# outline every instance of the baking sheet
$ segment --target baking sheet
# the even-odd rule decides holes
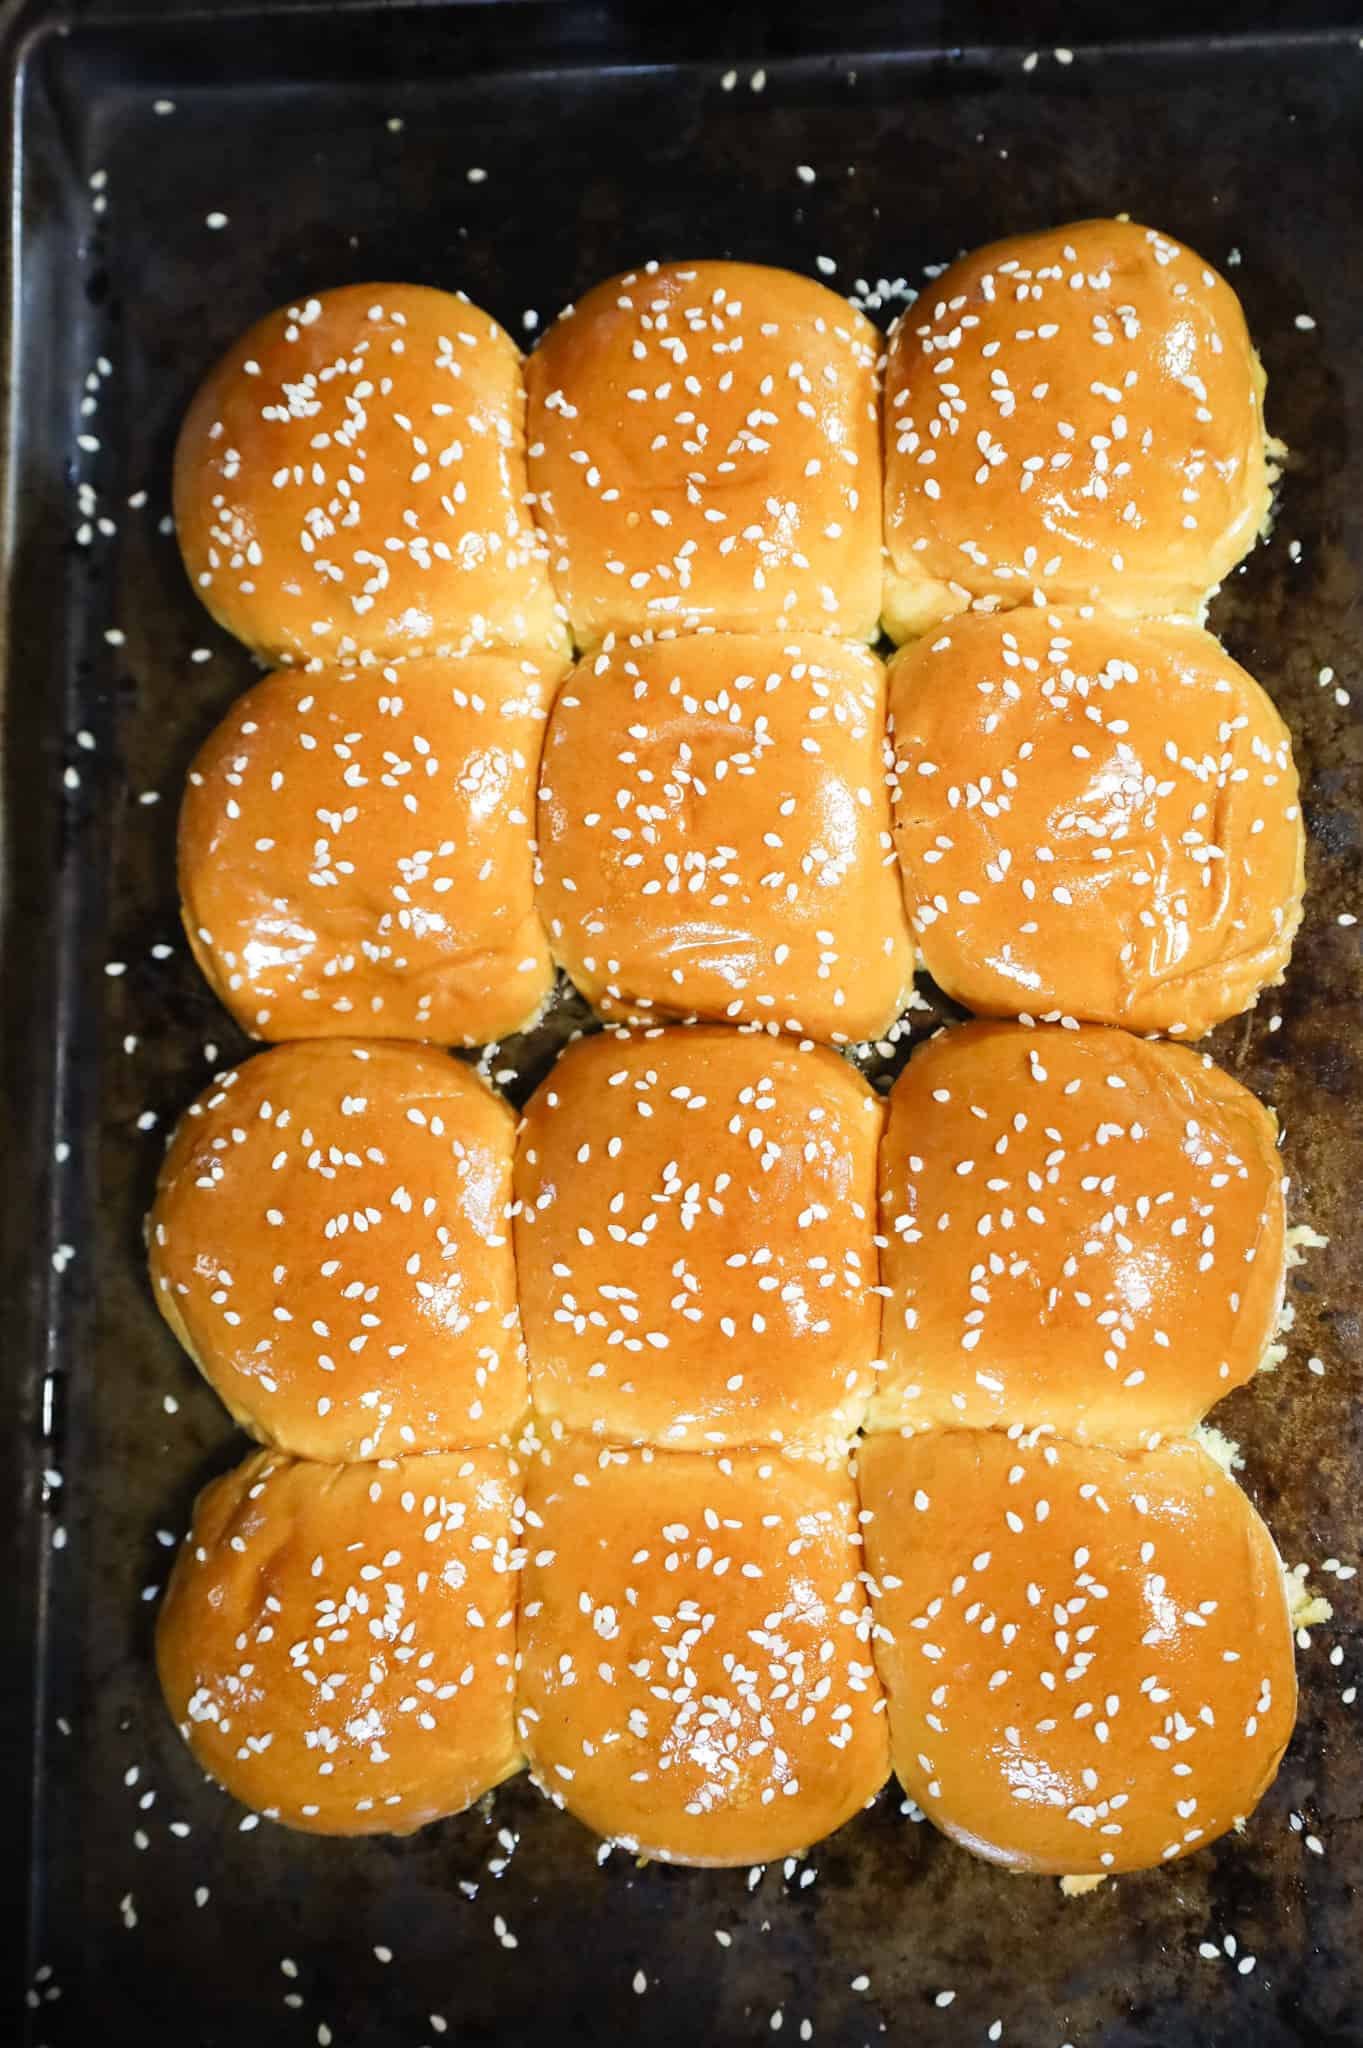
[[[11,9],[8,81],[14,125],[9,410],[3,504],[6,856],[2,1039],[7,1138],[0,1499],[13,1514],[10,1597],[0,1605],[0,1733],[13,1803],[4,1840],[33,1907],[21,1996],[32,2043],[234,2044],[723,2043],[770,2039],[979,2041],[1119,2047],[1363,2042],[1363,1766],[1358,1581],[1319,1568],[1359,1563],[1363,1036],[1363,916],[1363,500],[1355,460],[1363,441],[1363,26],[1330,9],[1284,33],[1212,34],[1220,9],[1101,8],[1036,9],[1031,36],[981,7],[732,12],[708,62],[686,61],[693,22],[570,4],[172,12],[159,6]],[[173,893],[174,807],[188,758],[253,671],[196,605],[165,525],[176,422],[217,350],[269,305],[352,278],[460,286],[523,340],[596,278],[648,257],[726,256],[793,266],[866,297],[989,237],[1119,208],[1167,228],[1229,270],[1269,367],[1269,424],[1293,449],[1273,537],[1221,593],[1212,622],[1292,723],[1310,826],[1308,913],[1287,986],[1215,1036],[1213,1050],[1284,1118],[1293,1215],[1331,1236],[1289,1282],[1297,1319],[1284,1365],[1216,1410],[1289,1562],[1309,1561],[1336,1613],[1301,1655],[1302,1720],[1280,1777],[1244,1838],[1078,1901],[977,1864],[904,1814],[896,1790],[799,1864],[754,1874],[637,1868],[516,1781],[480,1810],[403,1842],[327,1843],[259,1824],[201,1779],[160,1705],[150,1653],[154,1603],[196,1489],[244,1446],[159,1321],[145,1284],[139,1235],[166,1132],[212,1071],[246,1050],[187,957]],[[565,1005],[550,1028],[493,1056],[521,1100],[578,1014]],[[1181,39],[1114,42],[1164,15]]]

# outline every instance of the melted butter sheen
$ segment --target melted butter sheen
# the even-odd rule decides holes
[[[371,1458],[492,1440],[521,1414],[526,1391],[510,1240],[512,1115],[466,1067],[435,1051],[328,1040],[264,1053],[222,1079],[183,1120],[163,1169],[151,1221],[152,1274],[158,1300],[231,1410],[261,1437],[309,1458]]]
[[[534,907],[531,841],[536,770],[548,697],[559,664],[536,656],[477,656],[271,675],[239,700],[194,762],[180,818],[180,876],[185,924],[200,963],[226,1004],[249,1031],[273,1039],[368,1035],[481,1044],[521,1027],[536,1011],[552,985],[552,963]]]
[[[1038,610],[952,623],[897,658],[890,677],[895,756],[895,831],[911,916],[928,970],[959,1000],[984,1014],[1054,1013],[1195,1039],[1282,975],[1300,914],[1304,840],[1290,736],[1261,688],[1198,628]]]
[[[168,1702],[205,1768],[246,1804],[318,1833],[404,1832],[464,1807],[517,1766],[512,1725],[515,1589],[511,1480],[503,1453],[488,1450],[331,1469],[261,1453],[205,1489],[158,1621],[158,1662]]]
[[[868,1439],[859,1458],[871,1572],[881,1586],[876,1618],[890,1636],[881,1661],[889,1693],[895,1773],[932,1819],[979,1854],[1008,1865],[1078,1875],[1147,1867],[1191,1852],[1249,1813],[1275,1770],[1296,1713],[1292,1640],[1279,1564],[1268,1534],[1246,1499],[1199,1448],[1185,1441],[1135,1459],[1055,1441],[963,1432],[912,1440]]]
[[[895,1084],[879,1160],[884,1369],[872,1413],[881,1425],[1053,1428],[1066,1437],[1128,1448],[1193,1428],[1225,1393],[1253,1375],[1273,1335],[1282,1287],[1284,1205],[1274,1120],[1247,1089],[1190,1050],[1097,1027],[1063,1030],[976,1021],[921,1048]]]

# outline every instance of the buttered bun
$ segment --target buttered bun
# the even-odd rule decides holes
[[[455,654],[491,645],[560,651],[567,643],[548,581],[544,548],[527,511],[523,390],[518,349],[498,324],[461,295],[401,284],[350,285],[277,309],[240,337],[204,380],[183,422],[175,455],[174,514],[185,566],[200,598],[221,625],[271,662],[392,657],[412,653]]]
[[[483,654],[456,660],[420,659],[362,667],[277,672],[240,697],[195,758],[180,813],[179,875],[184,925],[196,958],[221,1000],[248,1032],[270,1039],[357,1035],[473,1045],[504,1037],[536,1018],[553,984],[553,964],[533,900],[533,827],[539,753],[557,662],[544,656]]]
[[[256,1437],[300,1456],[326,1460],[372,1459],[492,1441],[519,1419],[528,1394],[516,1296],[510,1217],[514,1117],[471,1068],[442,1052],[413,1046],[326,1040],[274,1048],[217,1079],[181,1120],[163,1164],[147,1232],[154,1297],[167,1321],[236,1419]]]
[[[1296,1692],[1292,1637],[1281,1567],[1269,1533],[1242,1492],[1198,1446],[1184,1441],[1133,1458],[1037,1436],[971,1431],[867,1439],[858,1460],[876,1623],[876,1657],[888,1693],[894,1772],[936,1825],[975,1853],[1012,1869],[1092,1876],[1155,1866],[1203,1847],[1248,1816],[1274,1776],[1294,1723]]]
[[[882,340],[861,311],[795,273],[732,262],[654,262],[606,280],[555,319],[530,359],[463,295],[403,285],[348,286],[277,309],[241,337],[203,381],[175,450],[174,510],[184,564],[209,612],[272,670],[230,708],[191,766],[177,840],[183,924],[200,968],[236,1023],[271,1047],[216,1078],[172,1134],[147,1227],[151,1287],[165,1322],[260,1451],[200,1493],[157,1620],[161,1688],[191,1755],[230,1795],[283,1824],[323,1834],[403,1833],[461,1811],[523,1766],[553,1803],[640,1860],[750,1867],[808,1850],[874,1800],[890,1773],[948,1836],[1006,1869],[1094,1879],[1182,1858],[1243,1823],[1277,1770],[1296,1712],[1289,1585],[1269,1534],[1197,1425],[1263,1362],[1284,1318],[1285,1195],[1273,1114],[1188,1045],[1283,979],[1302,911],[1304,832],[1290,735],[1266,693],[1199,625],[1209,594],[1265,529],[1277,450],[1265,438],[1262,371],[1232,289],[1180,243],[1127,221],[1093,220],[996,244],[952,265]],[[883,1102],[859,1070],[914,1003],[915,933],[924,969],[978,1019],[919,1043]],[[570,1033],[548,1005],[560,969],[603,1023]],[[496,1045],[542,1024],[548,1055]]]
[[[942,1033],[917,1052],[894,1085],[879,1163],[884,1366],[872,1408],[877,1427],[1050,1425],[1065,1436],[1130,1448],[1195,1426],[1214,1403],[1254,1373],[1274,1333],[1284,1280],[1284,1197],[1274,1118],[1242,1084],[1187,1048],[1137,1039],[1119,1031],[976,1023]]]
[[[1290,735],[1260,686],[1197,626],[1030,608],[1001,617],[958,619],[894,658],[890,689],[895,785],[895,833],[907,902],[925,966],[946,992],[976,1012],[1063,1016],[1194,1039],[1253,1003],[1263,988],[1282,980],[1302,911],[1304,835]]]
[[[786,271],[733,262],[651,264],[601,283],[557,319],[527,362],[530,479],[557,586],[580,646],[594,646],[607,635],[694,629],[812,631],[863,640],[875,638],[880,600],[880,460],[876,371],[881,339],[866,317],[822,285]]]
[[[512,1524],[513,1493],[504,1453],[482,1450],[348,1467],[317,1465],[259,1452],[202,1492],[158,1618],[157,1661],[166,1704],[201,1766],[240,1801],[292,1827],[325,1834],[405,1833],[462,1810],[521,1766],[513,1723],[516,1556]]]
[[[1168,236],[1128,221],[1091,220],[992,244],[952,264],[898,321],[889,342],[884,385],[887,577],[884,618],[893,638],[906,639],[967,608],[1098,602],[1123,613],[1197,617],[1208,593],[1252,547],[1267,518],[1270,484],[1262,406],[1264,377],[1234,291],[1203,259]]]
[[[752,1451],[716,1455],[600,1448],[567,1438],[534,1457],[524,1478],[525,1518],[516,1722],[533,1774],[549,1796],[611,1841],[662,1860],[705,1865],[759,1864],[807,1847],[846,1821],[880,1789],[888,1770],[884,1702],[872,1660],[855,1493],[846,1471]]]
[[[538,811],[539,903],[556,959],[602,1015],[635,1024],[689,1017],[757,1023],[836,1042],[874,1037],[899,1014],[912,986],[912,949],[894,869],[886,775],[884,670],[870,652],[816,636],[713,635],[620,645],[581,662],[561,686],[546,736]]]
[[[863,1419],[879,1334],[874,1223],[879,1101],[853,1068],[828,1050],[762,1034],[696,1027],[635,1034],[605,1032],[571,1046],[530,1100],[517,1142],[515,1243],[533,1398],[539,1415],[605,1438],[698,1449],[773,1441],[818,1446],[845,1439]]]

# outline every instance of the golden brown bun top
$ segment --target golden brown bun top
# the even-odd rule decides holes
[[[406,1832],[467,1806],[519,1766],[512,1701],[517,1553],[512,1538],[512,1489],[504,1454],[485,1450],[348,1467],[298,1463],[267,1452],[256,1454],[203,1490],[159,1615],[156,1658],[168,1706],[202,1766],[239,1800],[291,1825],[324,1834]]]
[[[202,384],[183,422],[175,457],[175,517],[186,568],[201,599],[223,626],[276,662],[460,651],[490,643],[559,650],[566,639],[555,612],[540,542],[526,509],[524,399],[517,348],[496,322],[460,295],[397,283],[347,286],[280,308],[256,324],[229,349]]]
[[[568,1438],[532,1462],[524,1478],[526,1559],[519,1630],[518,1729],[533,1771],[545,1790],[598,1832],[665,1860],[712,1865],[760,1863],[802,1849],[837,1828],[880,1789],[889,1769],[883,1699],[872,1661],[854,1491],[848,1473],[765,1453],[721,1455],[607,1450]]]
[[[601,1033],[570,1047],[532,1097],[519,1135],[515,1176],[517,1264],[537,1412],[607,1438],[698,1449],[775,1440],[818,1445],[849,1436],[863,1418],[879,1333],[874,1226],[876,1144],[882,1119],[876,1096],[854,1069],[830,1051],[760,1034],[693,1027],[634,1034]]]
[[[1140,1040],[1118,1031],[977,1023],[944,1032],[916,1053],[895,1084],[880,1158],[884,1369],[873,1408],[877,1422],[926,1426],[1051,1425],[1064,1435],[1129,1446],[1194,1427],[1217,1399],[1254,1373],[1273,1334],[1284,1271],[1284,1204],[1274,1116],[1242,1085],[1187,1047]]]
[[[898,1015],[912,981],[912,957],[890,839],[882,665],[867,651],[823,638],[772,634],[687,636],[649,643],[621,643],[580,663],[560,689],[546,738],[539,804],[540,905],[557,959],[602,1014],[644,1024],[692,1014],[719,1021],[752,1021],[835,1042],[876,1036]]]
[[[157,1303],[230,1410],[253,1433],[303,1457],[366,1460],[492,1440],[517,1421],[527,1400],[509,1220],[514,1117],[471,1067],[441,1052],[408,1045],[325,1040],[273,1048],[219,1078],[182,1119],[162,1167],[148,1234]]]
[[[890,690],[896,781],[896,841],[924,964],[943,988],[971,1009],[990,1014],[1062,1015],[1194,1039],[1245,1007],[1283,974],[1300,914],[1305,840],[1289,732],[1266,694],[1211,636],[1190,625],[1028,609],[998,617],[956,620],[894,658]]]
[[[975,1852],[1012,1868],[1080,1875],[1151,1867],[1204,1846],[1249,1814],[1273,1777],[1294,1722],[1296,1692],[1292,1637],[1281,1569],[1270,1535],[1242,1492],[1200,1448],[1186,1441],[1135,1457],[1058,1442],[971,1431],[866,1439],[859,1458],[868,1564],[876,1585],[877,1659],[888,1689],[895,1774],[936,1824]]]
[[[359,1034],[471,1045],[506,1036],[535,1014],[552,984],[552,965],[533,901],[534,800],[544,719],[560,663],[546,655],[480,655],[273,674],[242,696],[202,747],[190,772],[180,816],[179,873],[184,919],[196,956],[221,999],[248,1031],[273,1040]]]
[[[880,605],[880,460],[876,374],[881,339],[867,318],[824,286],[784,270],[721,261],[647,265],[599,284],[557,320],[528,361],[530,476],[559,594],[567,603],[579,645],[592,646],[609,633],[652,629],[809,630],[873,639]]]
[[[979,596],[1008,605],[1029,604],[1036,589],[1059,605],[1098,600],[1132,613],[1196,615],[1204,596],[1252,546],[1269,507],[1260,369],[1236,294],[1202,258],[1164,234],[1130,222],[1100,218],[998,242],[962,258],[925,290],[892,332],[885,373],[886,536],[894,571],[938,588],[920,592],[924,615],[907,623],[916,632]]]

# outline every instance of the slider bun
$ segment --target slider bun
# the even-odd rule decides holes
[[[1209,592],[1252,547],[1268,516],[1270,484],[1262,406],[1265,379],[1235,293],[1198,255],[1156,231],[1125,221],[1091,220],[993,244],[955,262],[898,321],[889,341],[884,390],[887,573],[886,626],[895,639],[907,638],[972,605],[1007,608],[1031,603],[1038,589],[1055,604],[1098,602],[1128,614],[1197,616]]]
[[[948,993],[978,1013],[1067,1016],[1193,1039],[1252,1004],[1261,990],[1282,980],[1302,909],[1304,837],[1290,735],[1262,688],[1196,626],[1032,609],[999,617],[958,620],[894,658],[890,690],[896,785],[895,830],[906,899],[927,969]]]
[[[872,1408],[875,1426],[1051,1425],[1064,1436],[1126,1447],[1192,1429],[1216,1400],[1254,1373],[1274,1333],[1284,1281],[1284,1198],[1274,1116],[1243,1086],[1188,1048],[1137,1039],[1119,1031],[977,1023],[942,1033],[914,1055],[891,1091],[888,1127],[880,1152],[884,1369]]]
[[[493,1440],[519,1419],[528,1398],[509,1223],[514,1117],[471,1068],[442,1052],[406,1045],[325,1040],[274,1048],[217,1079],[181,1119],[161,1170],[148,1230],[152,1286],[165,1319],[238,1422],[256,1437],[301,1457],[361,1461]]]
[[[503,1037],[533,1021],[553,984],[553,965],[533,901],[534,796],[543,723],[559,663],[545,656],[481,654],[459,660],[417,659],[402,663],[273,674],[242,696],[203,746],[191,770],[180,815],[179,874],[185,927],[197,960],[222,1001],[245,1030],[272,1040],[362,1034],[472,1045]]]
[[[937,1432],[917,1438],[870,1437],[858,1461],[877,1626],[876,1657],[888,1692],[894,1772],[935,1825],[977,1854],[1012,1869],[1088,1876],[1150,1867],[1202,1848],[1249,1815],[1273,1778],[1294,1724],[1296,1690],[1292,1637],[1281,1566],[1268,1531],[1242,1492],[1198,1446],[1185,1441],[1134,1457],[1011,1432]]]
[[[670,629],[822,631],[864,641],[876,637],[881,585],[880,460],[876,371],[881,339],[866,317],[823,286],[787,271],[720,261],[648,266],[602,283],[559,317],[528,361],[530,477],[559,595],[566,602],[579,646],[593,646],[608,634]]]
[[[535,1777],[547,1793],[597,1832],[639,1853],[675,1862],[714,1866],[759,1864],[803,1849],[841,1825],[880,1790],[888,1771],[884,1703],[872,1660],[854,1488],[846,1472],[756,1451],[725,1455],[609,1450],[566,1439],[535,1459],[525,1477],[525,1563],[519,1631],[518,1728]]]
[[[561,687],[547,733],[539,802],[540,905],[556,958],[595,1007],[606,1017],[644,1023],[694,1015],[719,1021],[752,1021],[836,1042],[877,1036],[898,1014],[912,986],[912,950],[895,875],[885,774],[884,670],[872,654],[826,638],[767,635],[705,635],[618,646],[580,663]]]
[[[612,1032],[582,1040],[565,1053],[528,1105],[517,1144],[515,1237],[520,1294],[536,1412],[582,1432],[691,1450],[772,1440],[817,1445],[849,1437],[863,1419],[879,1331],[873,1232],[879,1103],[855,1070],[829,1050],[756,1034],[699,1026],[631,1036]]]
[[[406,1833],[466,1807],[521,1766],[513,1725],[515,1582],[511,1487],[505,1455],[484,1449],[360,1466],[322,1466],[259,1452],[201,1492],[158,1617],[157,1665],[168,1708],[201,1766],[241,1802],[293,1827],[323,1834]]]
[[[209,373],[184,417],[175,457],[174,510],[186,570],[214,619],[270,662],[462,652],[473,646],[504,645],[560,650],[567,640],[549,587],[544,550],[526,511],[524,404],[519,352],[502,328],[462,296],[410,285],[373,284],[344,287],[275,311],[245,333]]]

